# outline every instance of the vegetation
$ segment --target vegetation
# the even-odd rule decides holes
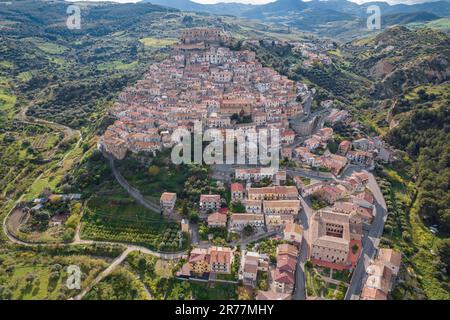
[[[83,238],[96,240],[113,241],[140,244],[159,251],[181,251],[187,248],[188,245],[187,236],[181,232],[178,225],[165,220],[160,214],[151,212],[137,203],[127,195],[115,194],[109,195],[95,196],[88,201],[82,221],[83,224],[81,233]]]
[[[148,289],[153,299],[160,300],[188,300],[192,299],[203,300],[228,300],[237,298],[237,286],[233,284],[223,283],[207,283],[179,280],[173,277],[173,274],[162,274],[160,270],[156,267],[159,261],[155,258],[137,253],[131,253],[127,260],[127,264],[131,270],[138,275],[142,282]],[[176,270],[175,266],[172,271]]]

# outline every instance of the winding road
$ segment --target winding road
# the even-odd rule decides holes
[[[161,210],[159,206],[145,199],[143,195],[136,189],[129,184],[127,180],[123,177],[117,169],[115,165],[114,158],[102,151],[103,155],[108,159],[110,167],[116,180],[121,186],[123,188],[127,191],[129,195],[135,199],[138,203],[150,210],[158,214]]]
[[[102,272],[79,294],[72,300],[80,300],[98,283],[116,269],[127,257],[130,253],[135,251],[157,257],[166,260],[176,260],[181,258],[187,254],[187,250],[174,253],[167,253],[157,252],[144,247],[134,245],[125,243],[104,241],[82,240],[79,233],[79,225],[72,243],[65,243],[51,244],[43,242],[27,242],[19,239],[11,233],[8,229],[7,223],[8,219],[19,203],[23,201],[24,195],[22,195],[15,203],[11,210],[9,210],[2,222],[2,230],[9,241],[17,245],[32,247],[43,247],[87,245],[99,244],[102,245],[120,245],[125,247],[124,252],[112,262],[110,266]],[[64,125],[45,120],[29,117],[26,114],[28,106],[16,114],[16,120],[24,123],[33,124],[40,124],[64,132],[67,140],[78,133],[79,137],[76,147],[79,147],[83,140],[81,131],[70,128]],[[159,206],[148,201],[143,197],[141,193],[130,185],[117,170],[114,163],[114,159],[107,155],[112,171],[118,183],[139,203],[148,209],[158,213],[160,210]],[[70,154],[72,149],[66,153],[59,163],[63,163]],[[37,177],[33,183],[41,179],[43,173]]]

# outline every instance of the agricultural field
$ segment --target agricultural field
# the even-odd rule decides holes
[[[124,268],[120,267],[91,289],[83,299],[86,300],[144,300],[149,298],[146,294],[144,286],[131,272]]]
[[[186,236],[181,233],[178,224],[169,221],[162,217],[159,213],[151,212],[137,203],[127,195],[121,194],[110,195],[94,196],[87,201],[84,215],[82,221],[82,227],[81,232],[82,238],[87,239],[109,241],[113,241],[138,244],[145,246],[152,250],[169,251],[174,252],[183,250],[187,247],[188,243]]]
[[[162,39],[150,37],[146,37],[139,40],[144,46],[148,47],[157,48],[161,48],[172,45],[178,41],[177,39],[167,39],[169,38]]]
[[[2,250],[0,253],[0,299],[13,300],[64,300],[77,294],[78,290],[72,291],[67,289],[66,282],[68,276],[66,268],[70,265],[78,265],[83,273],[81,287],[82,288],[92,281],[103,269],[107,267],[108,263],[105,259],[96,258],[80,255],[72,255],[66,256],[62,255],[50,256],[43,254],[37,256],[31,252],[14,252]]]

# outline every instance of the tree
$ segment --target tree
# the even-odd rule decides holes
[[[254,230],[255,231],[253,226],[248,224],[249,225],[246,225],[243,229],[243,231],[244,235],[248,237],[254,234]]]
[[[231,208],[231,212],[234,213],[244,213],[245,211],[245,206],[240,202],[234,202],[233,204],[232,202]]]
[[[445,239],[440,243],[438,247],[438,251],[440,256],[440,258],[444,265],[446,269],[447,275],[450,275],[450,239]]]
[[[152,166],[150,166],[148,170],[149,175],[153,177],[158,175],[160,172],[160,168],[154,165]]]
[[[199,217],[197,213],[196,212],[192,212],[189,216],[189,220],[193,223],[198,223],[199,219]]]

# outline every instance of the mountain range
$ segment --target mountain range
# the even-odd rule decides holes
[[[372,13],[367,11],[369,6],[376,5],[380,8],[383,28],[397,24],[422,23],[450,17],[450,1],[440,1],[409,5],[402,4],[392,5],[385,2],[368,2],[360,5],[346,0],[314,0],[307,2],[299,0],[280,0],[263,5],[254,5],[235,3],[201,4],[188,0],[142,0],[155,4],[174,8],[184,11],[190,11],[205,12],[213,14],[232,15],[250,19],[256,19],[271,23],[294,27],[307,31],[316,32],[326,36],[349,38],[357,37],[366,34],[366,20]],[[445,24],[449,24],[448,18]]]

